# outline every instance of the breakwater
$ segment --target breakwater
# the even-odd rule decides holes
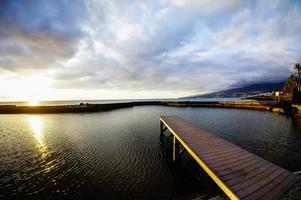
[[[285,110],[281,106],[274,102],[247,101],[242,101],[220,102],[204,102],[182,101],[140,101],[136,102],[115,103],[93,104],[86,104],[82,103],[77,105],[70,105],[32,106],[26,106],[6,105],[0,106],[0,114],[6,114],[29,113],[74,113],[95,112],[112,110],[122,108],[132,107],[136,106],[157,105],[165,106],[184,107],[203,107],[232,108],[245,109],[256,110],[269,111],[281,113],[285,113]]]
[[[117,109],[122,108],[137,106],[150,105],[158,105],[158,102],[152,101],[148,101],[146,102],[136,102],[116,103],[94,104],[84,104],[82,103],[78,105],[67,105],[35,106],[26,106],[6,105],[0,106],[0,114],[8,114],[29,113],[75,113],[94,112],[105,111]]]
[[[247,101],[232,101],[222,102],[224,101],[218,102],[188,102],[183,101],[179,102],[162,102],[162,105],[168,106],[185,107],[209,107],[228,108],[235,108],[244,109],[263,110],[270,110],[274,107],[276,107],[276,103],[272,102],[267,102]]]

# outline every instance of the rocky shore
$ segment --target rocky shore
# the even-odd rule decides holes
[[[295,109],[295,116],[299,118],[301,118],[301,104],[293,104],[293,108]]]

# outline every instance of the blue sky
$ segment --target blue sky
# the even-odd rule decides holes
[[[275,82],[283,80],[292,72],[292,65],[301,61],[301,6],[299,1],[273,0],[247,1],[227,0],[214,3],[210,0],[179,0],[143,1],[127,0],[121,1],[107,0],[87,0],[65,1],[30,0],[26,1],[0,1],[0,101],[36,99],[41,100],[84,99],[151,98],[179,97],[216,91],[259,82]]]

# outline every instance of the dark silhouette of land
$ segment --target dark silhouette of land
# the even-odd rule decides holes
[[[143,101],[141,102],[136,102],[116,103],[94,104],[85,104],[83,103],[76,105],[38,106],[24,106],[8,105],[4,105],[0,106],[0,114],[7,114],[30,113],[76,113],[95,112],[106,111],[123,108],[138,106],[142,106],[157,105],[162,106],[185,107],[207,107],[228,108],[249,109],[254,110],[269,111],[281,113],[285,114],[285,111],[282,106],[282,105],[276,102],[266,101],[268,102],[260,101],[245,101],[213,102],[182,101]]]
[[[284,87],[285,83],[285,81],[281,81],[281,82],[272,83],[274,82],[257,83],[248,85],[227,90],[206,94],[200,95],[196,95],[190,97],[194,98],[244,98],[252,96],[256,96],[261,95],[267,93],[271,93],[275,90],[280,90]]]

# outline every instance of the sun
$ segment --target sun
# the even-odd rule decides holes
[[[8,95],[9,96],[16,101],[25,101],[27,106],[35,106],[40,105],[40,102],[52,98],[52,90],[51,85],[52,81],[51,80],[47,75],[43,74],[36,74],[34,75],[26,76],[16,79],[7,80],[4,82],[0,80],[0,92],[3,89]]]
[[[28,100],[28,105],[31,106],[38,106],[39,104],[39,100],[35,99],[30,99],[32,100]]]

